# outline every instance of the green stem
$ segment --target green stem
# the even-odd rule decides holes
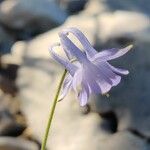
[[[67,70],[65,70],[62,76],[59,84],[57,89],[55,97],[53,102],[52,107],[50,111],[49,117],[46,129],[44,137],[42,143],[41,150],[45,150],[48,137],[48,136],[52,122],[52,121],[54,114],[57,102],[58,98],[61,88],[62,85],[66,74],[67,72]]]

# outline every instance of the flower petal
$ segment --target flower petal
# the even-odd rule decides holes
[[[80,104],[81,106],[85,106],[87,104],[89,97],[89,95],[86,89],[84,87],[82,90],[78,95],[79,101],[80,99]]]
[[[71,75],[69,73],[65,78],[63,83],[63,87],[59,98],[59,101],[63,99],[67,94],[72,87],[72,81],[73,79]]]
[[[97,66],[96,70],[97,69],[94,74],[95,75],[94,78],[100,89],[100,92],[98,93],[104,94],[108,92],[111,88],[113,85],[112,78],[111,80],[112,74],[108,74],[110,73],[108,71],[107,68],[98,68]]]
[[[98,66],[99,70],[101,70],[101,74],[103,75],[100,75],[105,77],[103,77],[105,81],[106,81],[113,86],[115,86],[119,84],[121,80],[121,77],[115,73],[114,73],[110,67],[107,62],[99,62],[101,63],[95,62],[96,66]],[[109,80],[111,80],[112,83],[111,84]]]
[[[84,66],[84,75],[83,75],[85,80],[86,80],[91,90],[91,92],[96,94],[101,93],[103,94],[107,92],[111,89],[112,86],[115,86],[120,83],[121,77],[113,72],[110,67],[109,68],[105,62],[100,62],[100,63],[96,61],[92,64],[91,62],[91,64],[87,64],[88,67]]]
[[[82,32],[76,28],[72,27],[70,28],[64,29],[63,32],[67,34],[68,33],[70,32],[71,33],[75,35],[81,43],[84,48],[85,51],[87,55],[87,57],[91,58],[92,57],[96,54],[97,54],[97,52],[92,46],[88,40]]]
[[[53,45],[50,47],[50,52],[53,58],[65,67],[69,72],[72,76],[73,76],[75,72],[77,69],[77,67],[73,64],[71,63],[67,60],[61,57],[53,51],[53,49],[55,46],[59,46],[59,44],[57,43]]]
[[[102,79],[100,79],[98,83],[100,87],[101,90],[101,94],[105,94],[110,91],[110,90],[112,86],[111,84],[110,84],[106,81]]]
[[[89,87],[89,91],[90,93],[94,93],[96,94],[101,93],[101,90],[97,82],[95,82],[99,79],[99,75],[100,75],[98,71],[97,70],[98,68],[94,65],[90,63],[87,63],[87,64],[83,66],[82,77],[83,75],[83,83],[87,83],[88,87]]]
[[[85,81],[83,78],[83,71],[82,69],[84,68],[80,68],[75,74],[73,78],[73,89],[74,89],[76,94],[77,94],[80,101],[80,105],[82,106],[86,105],[87,101],[89,97],[90,92],[89,89],[87,82],[89,81]]]
[[[114,49],[105,50],[96,54],[92,59],[92,61],[95,61],[96,60],[100,62],[102,61],[106,61],[114,59],[120,57],[129,51],[133,46],[131,45],[128,46],[122,49],[118,49],[112,48]]]
[[[82,63],[83,61],[87,60],[85,53],[84,53],[70,40],[66,35],[66,33],[65,35],[62,31],[59,35],[61,43],[62,44],[64,49],[70,54],[73,56],[75,56],[78,60],[78,61]]]
[[[82,72],[82,68],[81,68],[77,70],[73,78],[73,88],[75,91],[75,93],[77,93],[81,91],[82,89],[82,81],[83,77]]]
[[[119,74],[121,74],[125,75],[129,74],[129,71],[124,69],[118,68],[115,67],[108,63],[107,63],[110,68],[115,72]]]

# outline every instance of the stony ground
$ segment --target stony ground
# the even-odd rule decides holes
[[[119,47],[124,47],[130,44],[134,45],[134,49],[117,61],[111,62],[116,66],[129,69],[130,74],[122,79],[121,84],[110,91],[110,97],[102,96],[91,96],[89,104],[85,107],[81,108],[78,102],[75,98],[74,93],[70,92],[64,100],[58,103],[50,137],[47,146],[48,150],[103,150],[150,150],[150,110],[149,112],[150,103],[149,99],[150,95],[150,57],[150,53],[149,49],[150,45],[150,17],[149,0],[135,2],[116,0],[81,0],[83,1],[75,0],[32,0],[28,1],[24,0],[1,0],[0,5],[0,62],[0,150],[39,150],[44,131],[50,107],[58,82],[63,70],[50,56],[48,52],[49,45],[58,41],[58,33],[62,28],[73,26],[78,27],[86,35],[93,46],[99,51],[104,48]]]

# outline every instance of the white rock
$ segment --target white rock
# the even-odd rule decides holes
[[[89,0],[86,5],[85,7],[85,11],[84,9],[82,13],[85,15],[90,16],[99,15],[99,14],[104,12],[108,10],[106,9],[108,9],[103,0]]]
[[[143,14],[137,12],[121,11],[117,11],[113,13],[103,13],[101,16],[100,14],[97,20],[100,27],[100,29],[99,38],[104,42],[109,41],[107,40],[122,36],[126,37],[130,37],[144,41],[146,40],[150,40],[149,38],[150,28],[150,18],[146,16]]]
[[[24,51],[26,44],[26,43],[22,41],[18,41],[20,42],[17,42],[13,45],[11,49],[11,53],[6,54],[1,57],[2,62],[5,64],[12,64],[21,65],[23,61]]]
[[[21,138],[4,137],[0,137],[0,149],[3,150],[38,150],[38,146],[32,142],[25,140]]]
[[[113,135],[108,138],[103,142],[101,143],[100,141],[100,149],[107,150],[149,150],[148,145],[145,140],[143,140],[139,137],[138,137],[127,131],[122,131],[124,132],[119,132]]]

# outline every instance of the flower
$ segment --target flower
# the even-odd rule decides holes
[[[132,47],[132,45],[130,45],[122,49],[112,48],[113,49],[104,50],[100,52],[97,52],[91,45],[87,39],[81,31],[76,28],[68,28],[63,30],[63,31],[59,33],[60,40],[60,44],[58,43],[50,47],[50,51],[52,55],[52,57],[67,69],[68,73],[64,81],[62,90],[61,99],[63,99],[66,95],[70,89],[73,89],[77,95],[77,96],[80,101],[80,105],[83,106],[87,104],[90,95],[93,94],[105,94],[110,91],[111,88],[119,84],[121,80],[121,76],[119,75],[126,75],[129,73],[128,70],[117,68],[108,63],[108,61],[119,57],[123,55],[129,51]],[[79,40],[83,47],[83,51],[80,50],[68,37],[68,33],[72,33]],[[55,53],[53,49],[56,46],[62,46],[68,58],[68,60],[61,57],[57,54]],[[76,58],[76,61],[72,62],[71,61],[72,58]]]

